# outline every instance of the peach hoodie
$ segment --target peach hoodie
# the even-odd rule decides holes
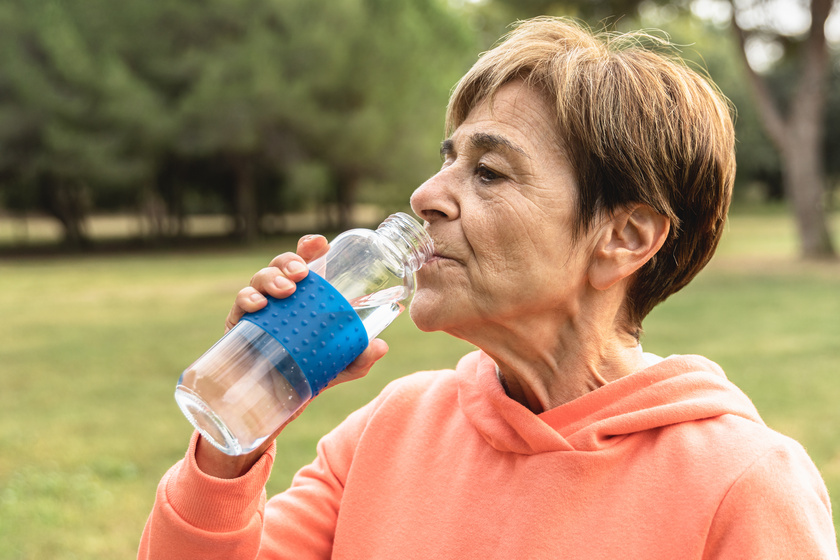
[[[391,383],[375,400],[352,415],[319,443],[317,459],[298,473],[290,489],[266,502],[264,488],[275,454],[273,446],[246,476],[230,481],[211,478],[198,471],[194,459],[195,436],[186,457],[163,477],[140,546],[140,559],[390,559],[517,559],[534,558],[678,560],[693,559],[838,559],[827,488],[802,446],[766,427],[748,398],[728,381],[717,365],[697,356],[674,356],[538,416],[506,396],[495,375],[495,364],[480,351],[462,358],[456,370],[418,373]]]

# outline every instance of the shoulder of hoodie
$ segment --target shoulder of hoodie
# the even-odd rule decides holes
[[[721,429],[729,434],[742,433],[752,442],[765,452],[775,448],[790,448],[804,451],[804,447],[796,440],[770,427],[766,424],[749,396],[736,384],[730,380],[723,369],[715,362],[703,356],[695,355],[675,355],[664,359],[645,353],[649,363],[656,363],[666,360],[680,360],[685,363],[686,371],[706,371],[719,377],[726,386],[732,391],[748,402],[750,407],[754,410],[756,417],[752,418],[733,413],[723,414],[718,417],[722,424]],[[651,362],[649,356],[655,359]]]
[[[457,398],[458,386],[456,369],[440,369],[419,371],[394,380],[387,384],[380,393],[368,406],[375,408],[390,407],[396,405],[413,407],[429,405],[429,400],[442,400],[449,402],[451,398]]]
[[[741,465],[735,469],[745,472],[754,468],[756,464],[768,461],[780,461],[788,465],[794,464],[812,474],[817,473],[816,467],[802,444],[793,438],[767,426],[761,418],[751,419],[734,413],[727,413],[716,417],[687,423],[697,424],[698,432],[710,447],[715,447],[719,457],[723,458],[728,456],[733,463]],[[718,364],[702,356],[686,355],[682,356],[671,356],[667,358],[684,360],[687,364],[700,366],[710,373],[720,376],[731,389],[749,400],[748,396],[735,384],[729,380],[724,371]],[[653,363],[658,363],[662,358],[653,356]]]
[[[728,413],[714,418],[696,421],[710,446],[716,447],[721,456],[725,456],[727,450],[737,456],[747,467],[754,462],[775,454],[780,454],[795,457],[809,457],[803,445],[791,437],[775,430],[765,424],[756,422],[735,414]]]
[[[354,456],[359,442],[366,438],[378,441],[382,440],[383,434],[387,432],[386,439],[397,433],[403,433],[420,424],[436,423],[446,416],[451,417],[452,411],[459,408],[457,404],[458,385],[454,368],[429,371],[421,371],[404,376],[388,383],[374,399],[352,413],[320,440],[318,447],[319,455],[341,453],[348,457]]]
[[[774,508],[774,515],[803,517],[794,523],[787,523],[789,531],[797,523],[826,524],[814,518],[831,520],[831,503],[826,485],[818,468],[804,446],[796,440],[765,425],[756,423],[735,415],[727,414],[712,422],[719,436],[715,441],[717,448],[710,455],[715,457],[724,492],[719,501],[735,503],[735,517],[744,517],[743,506],[755,507],[755,496],[761,496],[761,509]],[[701,463],[704,457],[695,456],[696,463]]]

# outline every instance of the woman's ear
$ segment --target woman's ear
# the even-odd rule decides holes
[[[589,269],[589,279],[592,286],[600,290],[605,290],[634,273],[656,254],[666,240],[670,227],[670,219],[644,204],[638,204],[615,212],[604,220]]]

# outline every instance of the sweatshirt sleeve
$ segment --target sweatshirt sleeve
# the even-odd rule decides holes
[[[245,476],[231,480],[218,479],[204,474],[195,463],[195,448],[198,435],[194,434],[186,457],[170,469],[159,484],[154,507],[145,527],[138,554],[138,560],[198,559],[263,560],[294,558],[298,560],[330,559],[345,479],[351,467],[358,440],[365,428],[374,401],[351,415],[318,443],[316,459],[297,473],[290,488],[265,503],[265,487],[276,454],[276,442]]]
[[[367,425],[371,410],[376,406],[374,402],[354,412],[336,428],[318,442],[316,459],[297,473],[289,489],[271,498],[265,508],[265,528],[260,559],[328,560],[332,556],[333,546],[345,484],[353,463],[359,440]]]
[[[723,499],[712,523],[703,560],[732,559],[768,560],[782,558],[838,560],[838,550],[827,489],[817,469],[802,447],[792,441],[773,448],[758,459],[736,480]]]
[[[216,478],[205,474],[198,467],[195,460],[195,449],[199,435],[194,433],[185,458],[173,466],[164,476],[158,486],[155,504],[144,529],[138,553],[138,560],[180,560],[201,559],[252,560],[257,557],[261,539],[265,498],[265,485],[270,473],[276,449],[274,443],[244,477],[230,480]]]

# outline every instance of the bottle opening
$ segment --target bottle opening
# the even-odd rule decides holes
[[[386,237],[408,255],[407,265],[410,271],[415,272],[421,268],[434,254],[434,246],[431,238],[420,223],[404,212],[398,212],[386,218],[376,231]]]

